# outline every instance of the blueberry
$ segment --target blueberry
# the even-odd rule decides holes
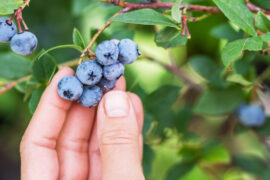
[[[78,101],[78,103],[86,107],[87,107],[91,108],[89,107],[96,106],[98,104],[101,99],[103,95],[102,90],[97,86],[88,86],[84,87],[82,96],[80,98]]]
[[[124,75],[124,70],[125,68],[123,64],[118,62],[116,63],[111,65],[105,66],[103,68],[104,77],[109,80],[114,80],[118,79],[121,75]]]
[[[111,42],[115,43],[117,45],[117,47],[120,41],[117,39],[112,39]]]
[[[5,17],[0,17],[0,42],[6,42],[10,41],[12,37],[16,34],[17,30],[16,26],[12,21],[11,24],[8,24],[9,18]]]
[[[116,80],[111,80],[113,81],[109,80],[105,79],[107,78],[102,78],[100,82],[99,81],[98,85],[104,93],[105,92],[112,90],[114,87],[115,89]]]
[[[25,32],[19,33],[16,34],[11,40],[11,45],[10,43],[11,48],[15,53],[23,55],[27,55],[32,54],[32,52],[36,49],[37,45],[38,42],[36,37],[33,33],[26,31]]]
[[[132,40],[128,39],[125,39],[121,40],[118,46],[119,48],[119,58],[118,58],[121,63],[126,64],[130,64],[134,62],[137,58],[140,55],[138,51],[138,47]]]
[[[88,60],[84,62],[83,62],[79,65],[77,69],[76,74],[78,78],[83,84],[88,85],[94,85],[98,83],[101,80],[103,71],[101,66],[95,61],[97,60]]]
[[[258,105],[249,105],[243,104],[245,105],[241,105],[237,110],[237,114],[239,118],[240,122],[242,122],[244,125],[254,127],[258,127],[263,125],[266,119],[266,116],[264,110]]]
[[[104,41],[98,45],[95,52],[98,63],[100,63],[102,65],[110,65],[116,63],[118,58],[119,52],[119,50],[117,46],[114,42],[110,41]]]
[[[63,98],[64,99],[71,101],[78,100],[82,94],[83,92],[83,86],[79,80],[76,77],[72,76],[68,76],[61,79],[58,84],[58,92],[59,96]]]

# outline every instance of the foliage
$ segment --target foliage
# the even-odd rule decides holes
[[[122,8],[108,3],[84,0],[62,0],[49,2],[31,1],[30,7],[23,9],[24,17],[39,39],[39,48],[33,55],[24,57],[13,54],[5,43],[0,44],[0,87],[12,82],[17,82],[15,88],[18,92],[12,91],[0,96],[0,115],[6,117],[11,113],[9,109],[15,109],[19,106],[21,101],[28,102],[29,112],[33,114],[43,92],[53,76],[62,65],[69,65],[75,68],[81,54],[97,31],[108,19],[113,23],[104,29],[93,44],[92,49],[96,48],[96,44],[106,39],[112,39],[133,38],[138,45],[142,56],[136,63],[126,69],[127,89],[139,95],[144,105],[145,116],[143,133],[144,137],[144,151],[143,168],[147,179],[159,180],[222,179],[226,180],[247,179],[269,179],[269,159],[270,153],[266,146],[270,125],[268,121],[262,128],[253,128],[245,127],[238,122],[234,112],[241,103],[252,103],[261,102],[257,92],[263,93],[260,88],[269,89],[266,85],[270,78],[269,69],[270,56],[266,56],[269,50],[270,36],[270,24],[269,15],[262,11],[254,12],[249,9],[242,0],[175,0],[163,0],[164,3],[171,2],[171,9],[162,8],[158,9],[152,8],[139,9],[111,17]],[[29,114],[24,111],[24,118],[11,121],[0,121],[0,136],[8,132],[10,127],[17,127],[23,131],[27,124],[24,119],[29,119]],[[23,1],[17,0],[0,0],[0,15],[10,15],[19,7],[23,5]],[[220,13],[186,11],[179,8],[183,3],[188,5],[193,4],[205,6],[214,6],[220,9]],[[253,0],[254,6],[262,8],[270,9],[269,1]],[[187,25],[191,35],[191,40],[186,35],[182,36],[185,19],[187,17]],[[12,137],[18,142],[18,137],[11,133],[5,136]],[[7,109],[2,104],[8,100],[11,104],[7,103]],[[129,2],[142,3],[135,0],[129,0]],[[21,82],[16,81],[28,77]]]

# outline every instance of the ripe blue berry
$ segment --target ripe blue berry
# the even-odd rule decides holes
[[[80,98],[78,101],[78,103],[86,107],[87,107],[91,108],[89,107],[96,106],[98,104],[101,99],[103,95],[102,90],[97,86],[88,86],[84,87],[82,96]]]
[[[23,55],[27,55],[32,54],[32,53],[35,49],[37,46],[38,41],[37,40],[36,36],[33,33],[25,31],[26,32],[19,33],[14,36],[13,37],[11,40],[11,45],[10,43],[11,48],[15,53]]]
[[[240,122],[242,122],[244,125],[254,127],[258,127],[263,125],[266,119],[266,116],[264,110],[258,105],[248,105],[244,104],[239,107],[237,111],[237,114],[239,118]]]
[[[130,64],[134,62],[137,58],[140,55],[138,51],[138,47],[132,40],[128,39],[125,39],[121,40],[118,46],[119,48],[119,58],[118,58],[121,63],[126,64]]]
[[[111,81],[104,78],[102,78],[100,82],[99,81],[98,85],[104,93],[105,92],[112,90],[114,87],[115,89],[116,80],[113,80]]]
[[[11,24],[8,24],[9,18],[5,17],[0,17],[0,42],[6,42],[10,41],[13,36],[17,33],[17,29],[15,24],[12,21]]]
[[[83,86],[79,80],[76,77],[72,76],[68,76],[61,79],[58,84],[58,92],[59,96],[63,98],[64,99],[71,101],[78,100],[82,94],[83,92]]]
[[[123,64],[118,62],[116,63],[111,65],[105,66],[103,68],[104,77],[109,80],[114,80],[118,79],[121,75],[124,75],[124,70],[125,68]]]
[[[100,63],[102,65],[110,65],[116,63],[118,58],[119,52],[119,50],[117,46],[114,42],[110,41],[104,41],[98,45],[95,52],[98,63]]]
[[[97,60],[88,60],[84,62],[83,62],[79,65],[77,69],[76,74],[78,78],[83,84],[88,85],[94,85],[98,83],[101,80],[103,71],[101,66],[95,61]]]

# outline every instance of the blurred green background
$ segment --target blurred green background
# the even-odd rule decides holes
[[[265,178],[264,180],[270,179],[269,173],[270,155],[266,147],[258,137],[258,132],[268,138],[270,131],[269,122],[264,128],[256,129],[248,129],[236,122],[233,112],[238,105],[250,99],[252,89],[249,85],[255,82],[257,77],[268,65],[270,61],[269,56],[264,56],[257,53],[247,53],[239,62],[234,64],[234,73],[227,72],[220,61],[220,51],[227,41],[243,37],[245,33],[233,29],[226,18],[222,14],[218,14],[201,21],[188,24],[192,37],[185,46],[179,46],[167,49],[158,46],[155,42],[155,35],[163,27],[157,26],[145,26],[115,22],[99,37],[98,42],[107,39],[118,39],[129,38],[134,39],[143,55],[152,57],[162,62],[169,64],[172,57],[175,61],[177,66],[195,82],[211,95],[217,102],[210,102],[212,99],[203,94],[212,106],[207,107],[202,99],[198,106],[199,93],[195,90],[189,90],[182,80],[156,63],[142,58],[126,68],[127,89],[138,94],[142,98],[145,108],[145,120],[144,135],[145,139],[144,168],[146,179],[153,180],[171,179],[192,180],[198,179],[203,180],[248,180]],[[54,46],[65,44],[72,44],[72,33],[74,27],[78,28],[86,42],[90,41],[91,36],[112,14],[120,9],[112,5],[98,2],[90,2],[86,0],[54,0],[40,1],[32,0],[30,6],[23,11],[24,18],[31,30],[38,38],[39,44],[35,54],[29,58],[29,62],[41,49],[48,49]],[[14,89],[0,96],[0,179],[11,180],[20,178],[19,143],[31,117],[28,107],[28,102],[24,100],[24,94]],[[74,50],[66,49],[60,49],[50,53],[59,64],[79,57],[80,53]],[[8,44],[0,44],[0,59],[5,53],[10,52]],[[208,5],[213,5],[212,0],[194,0],[186,2]],[[202,15],[194,12],[194,16]],[[217,110],[215,104],[218,104]]]

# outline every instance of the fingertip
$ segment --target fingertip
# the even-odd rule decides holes
[[[125,76],[121,76],[117,81],[114,89],[112,90],[125,91],[126,89],[126,81],[124,77]]]

